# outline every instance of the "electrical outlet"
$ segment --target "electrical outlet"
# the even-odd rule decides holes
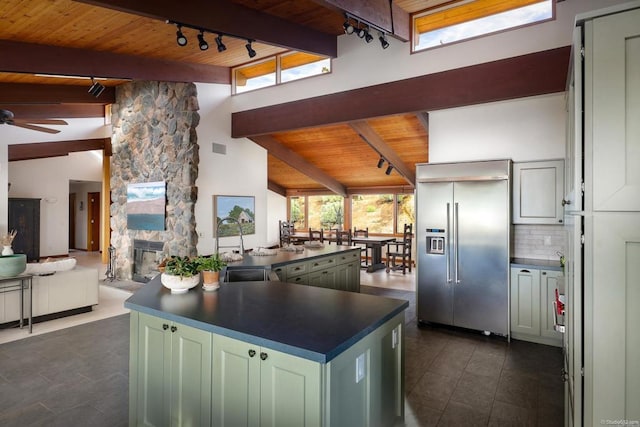
[[[363,353],[356,358],[356,383],[359,383],[365,376],[365,354]]]

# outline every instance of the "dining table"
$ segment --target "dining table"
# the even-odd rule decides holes
[[[395,241],[395,237],[391,236],[372,236],[368,237],[352,237],[352,244],[364,244],[367,249],[371,249],[371,263],[366,265],[366,272],[372,272],[386,268],[385,264],[382,260],[382,247],[387,244]]]

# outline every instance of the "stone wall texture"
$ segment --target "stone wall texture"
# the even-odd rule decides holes
[[[131,280],[133,271],[133,240],[137,239],[163,242],[163,255],[196,256],[197,237],[194,210],[197,197],[196,181],[199,159],[196,130],[199,120],[196,85],[189,83],[146,82],[131,82],[116,87],[116,103],[112,107],[112,125],[111,192],[111,244],[116,250],[116,278]],[[164,231],[129,230],[127,226],[126,204],[128,184],[163,181],[166,185],[166,214]]]

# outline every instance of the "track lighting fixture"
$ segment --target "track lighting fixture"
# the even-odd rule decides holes
[[[378,162],[377,165],[378,168],[382,168],[382,166],[383,166],[385,162],[384,158],[381,157]]]
[[[348,16],[345,16],[345,20],[346,19],[343,25],[343,27],[345,34],[351,34],[354,32],[355,28],[350,22]]]
[[[252,58],[256,56],[256,52],[252,47],[252,40],[247,40],[247,44],[245,46],[247,50],[248,54],[249,57]]]
[[[379,38],[381,45],[383,49],[387,49],[389,47],[389,43],[386,38],[386,35],[383,33],[379,33],[381,34]]]
[[[105,89],[105,86],[94,80],[93,76],[91,79],[92,80],[92,84],[89,89],[88,92],[89,93],[95,97],[98,98]]]
[[[390,175],[393,169],[393,167],[390,163],[385,172],[386,175]]]
[[[358,28],[356,32],[357,36],[360,38],[364,38],[367,32],[365,28]]]
[[[225,44],[222,41],[222,35],[220,34],[219,33],[215,40],[217,47],[218,52],[222,52],[226,50],[227,49]]]
[[[188,41],[185,35],[181,32],[182,26],[178,24],[177,23],[176,41],[179,46],[186,46],[188,42]]]
[[[209,46],[205,39],[204,38],[204,31],[202,30],[200,30],[200,32],[197,37],[199,42],[199,47],[201,51],[203,51],[207,50]]]
[[[369,31],[366,31],[364,38],[366,42],[367,43],[371,43],[374,37],[371,35]]]

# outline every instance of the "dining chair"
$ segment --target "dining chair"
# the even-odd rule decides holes
[[[348,230],[335,230],[335,236],[336,244],[338,245],[342,245],[351,246],[352,244],[352,238],[351,231],[350,229]]]
[[[354,226],[353,237],[354,238],[360,237],[364,237],[368,238],[369,234],[368,227],[367,227],[363,229],[358,229],[358,228]],[[364,259],[361,259],[361,268],[365,268],[369,266],[368,261],[369,257],[368,248],[366,245],[357,245],[362,247],[364,251]]]
[[[323,229],[315,230],[311,228],[309,228],[309,241],[315,241],[324,242],[324,236]]]
[[[397,271],[401,270],[404,275],[407,268],[411,273],[412,269],[412,259],[411,255],[412,247],[412,241],[413,237],[412,230],[413,224],[404,224],[403,239],[400,241],[391,242],[387,244],[386,271],[388,273],[392,270]]]
[[[293,228],[293,224],[292,224],[287,221],[283,221],[279,220],[280,243],[281,247],[291,243],[291,236],[294,232]]]

